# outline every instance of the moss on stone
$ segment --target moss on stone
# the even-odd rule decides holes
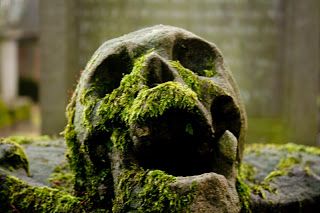
[[[180,62],[178,61],[170,61],[170,65],[176,69],[178,71],[180,75],[183,79],[186,84],[194,91],[198,93],[200,92],[200,88],[198,76],[192,71],[182,66]]]
[[[204,75],[207,77],[214,77],[217,73],[217,71],[213,69],[211,70],[203,70]]]
[[[80,147],[82,145],[77,142],[77,134],[73,123],[74,121],[75,111],[74,107],[75,101],[73,97],[73,99],[70,103],[67,108],[67,114],[68,122],[66,127],[64,131],[64,135],[68,148],[67,158],[68,158],[70,165],[71,169],[74,173],[75,177],[75,181],[74,188],[75,190],[80,192],[80,191],[84,190],[84,183],[86,180],[86,173],[84,163],[84,155]]]
[[[6,138],[7,141],[11,141],[24,146],[32,144],[32,145],[41,146],[54,146],[56,141],[57,142],[63,143],[63,141],[55,140],[53,143],[53,138],[50,137],[46,135],[41,135],[43,136],[11,136]]]
[[[306,175],[312,175],[312,171],[308,163],[303,161],[303,154],[320,156],[320,150],[319,148],[300,145],[290,143],[282,145],[274,144],[251,144],[246,147],[245,152],[245,156],[254,156],[261,157],[262,153],[264,155],[270,152],[271,154],[275,152],[279,155],[279,159],[276,158],[276,163],[268,173],[258,180],[257,173],[259,169],[255,167],[253,163],[249,163],[243,162],[240,167],[237,179],[237,188],[238,192],[243,208],[243,212],[250,212],[250,206],[251,200],[250,196],[255,195],[259,195],[262,199],[269,200],[268,193],[277,194],[278,190],[274,184],[277,179],[283,176],[288,176],[294,167],[298,166],[302,168],[306,173]]]
[[[36,187],[30,186],[25,183],[14,177],[0,174],[1,187],[0,188],[0,201],[1,211],[6,212],[86,212],[85,207],[79,198],[77,198],[69,194],[59,191],[59,190],[46,187]]]
[[[120,177],[116,190],[116,196],[113,207],[113,212],[128,212],[136,210],[138,212],[177,212],[188,211],[190,205],[193,199],[193,193],[196,186],[192,185],[189,191],[183,195],[179,195],[170,188],[170,184],[175,181],[175,177],[167,174],[159,170],[145,171],[138,168],[124,171]]]
[[[69,164],[67,162],[63,162],[54,169],[48,180],[50,184],[50,186],[64,192],[72,193],[73,192],[74,180],[74,174],[71,172]]]
[[[238,177],[236,181],[236,187],[240,201],[241,205],[241,212],[247,213],[251,213],[250,205],[250,201],[251,197],[250,198],[251,193],[251,189],[250,188],[244,181],[246,181],[241,178],[242,177]]]
[[[179,83],[175,82],[167,82],[147,90],[141,91],[133,103],[132,108],[131,107],[132,112],[125,118],[130,123],[138,122],[143,122],[147,119],[160,116],[168,109],[171,108],[185,109],[189,111],[194,111],[197,101],[197,95],[193,91]]]
[[[302,160],[296,157],[290,156],[288,157],[286,157],[282,158],[276,167],[276,169],[268,174],[264,179],[265,184],[266,183],[270,182],[273,178],[280,176],[282,176],[287,175],[291,168],[296,165],[300,163],[301,161]]]
[[[320,149],[316,147],[301,145],[292,143],[289,143],[285,144],[251,144],[246,147],[245,152],[247,153],[256,152],[262,149],[275,149],[281,151],[287,152],[288,153],[292,153],[301,152],[309,154],[316,155],[320,156]]]
[[[132,110],[131,107],[135,98],[139,92],[149,88],[145,85],[146,81],[142,74],[142,70],[145,67],[146,55],[145,55],[135,60],[133,69],[131,73],[124,76],[121,81],[119,87],[113,90],[111,94],[107,94],[103,99],[101,104],[98,110],[99,115],[102,116],[102,120],[103,124],[110,122],[121,122],[125,121]]]
[[[24,169],[28,176],[29,174],[30,176],[29,169],[29,164],[28,159],[22,147],[18,144],[10,140],[4,139],[0,139],[0,167],[2,167],[9,170],[9,171],[13,171],[15,169],[20,169],[20,168]]]

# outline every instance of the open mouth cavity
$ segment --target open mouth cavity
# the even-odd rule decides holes
[[[217,153],[215,153],[217,149],[212,127],[205,119],[198,115],[193,114],[180,109],[169,109],[159,117],[150,119],[147,123],[141,126],[136,126],[133,135],[134,143],[133,152],[139,166],[143,167],[145,169],[155,170],[155,169],[164,171],[170,175],[179,176],[188,176],[199,175],[204,173],[213,172],[215,167],[215,161]]]

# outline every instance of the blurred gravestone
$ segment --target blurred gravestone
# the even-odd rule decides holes
[[[77,58],[76,44],[76,26],[74,22],[75,14],[75,6],[73,5],[74,1],[66,1],[60,0],[56,1],[44,0],[40,2],[40,24],[41,66],[40,98],[42,114],[42,125],[41,130],[43,134],[57,134],[62,131],[65,125],[65,107],[67,103],[72,85],[75,81],[75,73],[78,71],[73,59]]]

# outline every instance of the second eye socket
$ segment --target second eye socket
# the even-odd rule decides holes
[[[184,67],[189,69],[201,76],[209,77],[213,77],[216,73],[216,69],[215,64],[216,53],[211,45],[196,38],[190,38],[186,39],[179,39],[175,41],[172,52],[172,57],[174,61],[179,61]]]

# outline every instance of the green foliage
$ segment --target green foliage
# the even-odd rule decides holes
[[[0,128],[9,126],[16,122],[17,122],[29,119],[31,115],[31,103],[28,101],[24,101],[15,105],[9,106],[7,106],[1,99],[0,101]]]
[[[3,127],[11,125],[12,121],[12,119],[10,115],[9,109],[7,107],[4,103],[4,102],[0,100],[0,128]]]
[[[265,144],[269,143],[282,144],[288,142],[287,132],[287,128],[283,120],[276,118],[254,117],[249,117],[248,120],[249,126],[248,124],[247,143],[261,143]]]

